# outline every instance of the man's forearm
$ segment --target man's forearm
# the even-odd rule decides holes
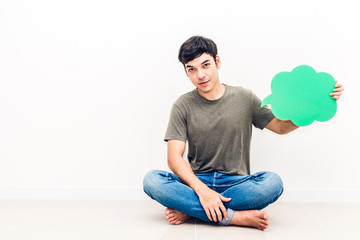
[[[208,187],[202,182],[198,179],[190,167],[186,162],[182,156],[170,156],[172,157],[168,157],[168,165],[171,170],[187,185],[193,189],[197,194],[201,193],[204,188]]]
[[[199,180],[185,160],[183,159],[182,155],[176,154],[168,158],[168,164],[171,170],[186,184],[195,191],[204,210],[207,216],[210,221],[222,221],[223,217],[228,221],[228,214],[223,202],[227,202],[231,201],[231,198],[227,198],[223,196],[215,191],[211,189],[205,184]]]
[[[281,121],[281,130],[282,134],[286,134],[295,130],[299,128],[300,127],[296,125],[290,120],[278,120]]]

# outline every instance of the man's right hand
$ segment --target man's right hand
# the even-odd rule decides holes
[[[205,187],[197,193],[199,197],[200,202],[206,213],[210,221],[219,222],[222,221],[222,214],[227,221],[228,217],[226,209],[223,203],[223,202],[227,202],[231,201],[231,198],[227,198],[222,196],[222,195],[211,189],[207,187]]]
[[[222,202],[227,202],[231,201],[231,198],[225,198],[220,194],[210,188],[198,179],[190,167],[183,158],[184,151],[186,146],[185,141],[173,140],[168,140],[168,163],[169,167],[181,180],[195,191],[199,198],[200,202],[206,213],[210,221],[222,221],[222,217],[223,215],[227,221],[228,219],[227,212]]]

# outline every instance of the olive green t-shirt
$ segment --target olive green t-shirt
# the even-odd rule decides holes
[[[240,87],[225,85],[226,89],[224,95],[220,98],[216,100],[209,100],[201,96],[196,89],[181,96],[173,104],[164,141],[172,140],[188,141],[188,160],[194,173],[214,172],[215,171],[229,174],[250,175],[250,165],[249,161],[250,143],[252,131],[252,125],[262,130],[274,117],[271,110],[267,106],[261,107],[261,100],[250,90]]]

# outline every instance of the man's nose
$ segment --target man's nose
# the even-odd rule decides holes
[[[203,71],[199,70],[198,73],[198,79],[200,79],[200,80],[205,78],[205,73]]]

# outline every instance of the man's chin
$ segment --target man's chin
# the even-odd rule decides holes
[[[212,89],[208,88],[198,88],[200,87],[197,88],[198,92],[206,94],[210,92],[211,92]]]

